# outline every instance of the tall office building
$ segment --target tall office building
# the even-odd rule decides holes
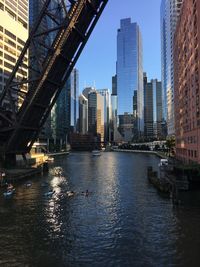
[[[124,113],[129,113],[134,115],[136,129],[134,129],[134,134],[138,133],[139,135],[143,133],[144,129],[144,116],[143,93],[143,74],[142,43],[142,39],[139,27],[137,23],[131,23],[131,18],[123,19],[121,21],[120,29],[118,29],[117,40],[117,84],[118,106],[118,115],[124,115]],[[134,95],[136,97],[137,107],[134,114],[133,113],[133,99]]]
[[[117,95],[117,75],[116,75],[112,77],[112,95]]]
[[[160,13],[161,15],[161,47],[162,81],[162,86],[163,108],[163,118],[167,123],[168,134],[173,136],[175,132],[174,117],[174,66],[173,51],[174,35],[176,28],[177,21],[179,16],[183,0],[162,0]]]
[[[94,92],[96,92],[96,89],[93,87],[85,87],[82,92],[82,93],[88,100],[88,97],[89,93]]]
[[[144,121],[144,126],[145,132],[144,130],[144,135],[147,140],[157,139],[161,139],[162,137],[162,87],[161,82],[160,82],[156,79],[152,79],[151,82],[147,82],[147,78],[148,77],[144,76],[144,107],[145,112]]]
[[[102,142],[104,141],[104,99],[102,95],[101,95],[96,91],[92,91],[88,96],[88,132],[94,134],[94,135],[99,137]]]
[[[51,112],[51,131],[52,137],[56,139],[58,143],[65,143],[69,136],[70,132],[77,132],[78,130],[79,105],[79,79],[78,70],[74,68],[71,73],[70,76],[64,86]]]
[[[10,74],[11,73],[22,50],[28,37],[28,0],[19,1],[8,1],[0,0],[0,94],[8,79]],[[16,74],[18,80],[28,77],[28,72],[27,68],[28,62],[28,55],[26,55],[24,64],[22,70]],[[12,96],[17,99],[16,106],[20,106],[21,104],[20,98],[17,94]],[[4,102],[5,108],[10,109],[9,102]],[[28,89],[24,86],[23,89],[25,91]]]
[[[63,136],[64,129],[62,129],[62,126],[58,126],[57,121],[57,117],[59,117],[60,112],[63,108],[58,106],[63,104],[61,100],[62,99],[58,99],[45,122],[45,123],[40,132],[38,140],[38,147],[42,143],[48,142],[47,149],[54,150],[57,145],[60,146],[61,135]],[[31,62],[30,60],[30,64],[34,67],[35,70],[38,70],[42,67],[40,66],[43,62],[45,60],[46,52],[45,46],[50,47],[53,39],[53,31],[47,37],[42,35],[37,38],[37,42],[31,46],[29,51]],[[29,32],[31,30],[37,20],[44,3],[44,0],[29,0]],[[46,17],[40,22],[40,31],[42,32],[49,28],[53,28],[52,21],[50,18]],[[56,0],[55,1],[51,1],[50,5],[52,10],[56,10],[58,8],[58,4]],[[29,75],[31,80],[37,78],[38,73],[34,71],[30,71]],[[59,16],[61,15],[58,11],[57,14]],[[38,45],[38,41],[42,45]],[[64,140],[67,138],[61,138]],[[58,112],[58,114],[55,113]]]
[[[174,46],[174,54],[175,62],[174,60],[175,80],[175,112],[176,146],[176,157],[181,160],[188,163],[193,162],[200,164],[200,66],[199,62],[200,48],[200,0],[188,0],[183,2],[183,4],[175,35]]]
[[[82,93],[79,97],[79,133],[83,134],[87,134],[88,130],[88,100]]]
[[[109,142],[110,132],[110,104],[111,106],[110,99],[110,93],[108,89],[98,89],[97,92],[101,95],[103,96],[104,106],[104,136],[105,142]]]
[[[111,113],[111,125],[110,138],[111,142],[113,142],[117,141],[119,134],[117,127],[118,121],[118,114],[117,110],[118,104],[117,87],[117,75],[116,75],[112,77],[112,86],[111,103],[110,111]]]
[[[79,107],[79,73],[77,69],[75,68],[74,68],[71,73],[69,78],[67,82],[70,87],[70,130],[73,132],[77,132],[78,128]]]
[[[78,101],[79,89],[79,77],[78,70],[73,69],[70,76],[68,80],[65,84],[55,104],[50,113],[40,134],[40,139],[53,139],[54,143],[64,143],[69,135],[70,131],[75,132],[77,131],[77,123],[79,110],[78,106],[79,100]],[[44,31],[48,28],[54,28],[55,26],[53,21],[61,20],[63,15],[58,0],[52,0],[50,4],[49,9],[54,13],[53,20],[46,16],[42,21],[40,30]],[[35,69],[39,69],[40,59],[45,57],[45,45],[50,46],[52,42],[55,32],[51,32],[48,36],[48,39],[41,36],[40,43],[44,44],[44,47],[40,45],[36,45],[30,49],[30,54],[38,56],[33,63],[35,64]],[[30,27],[30,28],[34,25],[41,10],[45,1],[43,0],[29,0]]]

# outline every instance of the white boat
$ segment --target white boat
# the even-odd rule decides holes
[[[3,193],[4,197],[7,197],[13,195],[15,191],[15,188],[11,189],[10,189]]]
[[[168,166],[168,159],[161,159],[159,164],[158,165],[159,167],[164,166]]]
[[[92,153],[93,156],[101,156],[101,152],[98,150],[93,150]]]

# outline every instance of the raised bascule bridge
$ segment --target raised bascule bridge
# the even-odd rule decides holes
[[[30,152],[31,148],[37,137],[60,93],[83,49],[106,5],[109,0],[46,0],[38,17],[30,32],[29,37],[7,82],[0,96],[0,156],[6,161],[15,164],[15,159],[17,154],[21,154],[25,158],[26,153]]]

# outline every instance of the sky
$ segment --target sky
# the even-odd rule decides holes
[[[149,80],[154,78],[161,79],[161,74],[160,29],[160,6],[161,0],[108,0],[108,3],[88,41],[76,65],[79,71],[79,91],[82,92],[83,88],[87,86],[94,86],[98,89],[109,88],[111,92],[112,86],[112,77],[116,72],[116,61],[117,45],[116,41],[117,35],[117,30],[120,26],[120,19],[131,17],[132,22],[137,22],[141,30],[143,42],[143,68],[144,72],[147,72],[147,76]]]

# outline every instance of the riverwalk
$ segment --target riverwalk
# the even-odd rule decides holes
[[[150,154],[158,156],[158,157],[168,159],[168,158],[164,153],[157,151],[140,150],[136,150],[120,149],[114,149],[111,151],[118,152],[122,152],[133,153],[137,153]]]

